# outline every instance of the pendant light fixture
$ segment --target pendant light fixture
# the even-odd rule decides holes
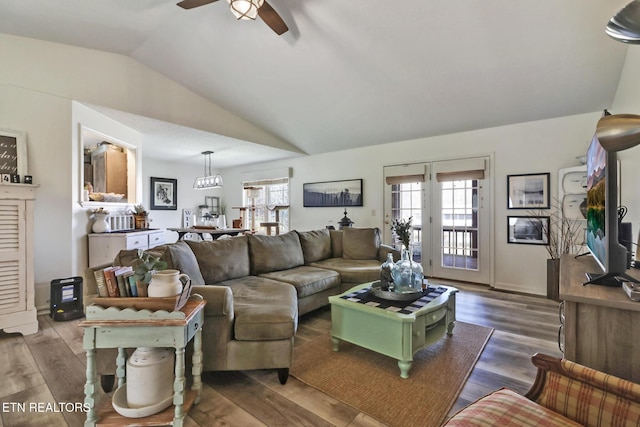
[[[207,189],[220,188],[223,186],[223,182],[222,178],[220,174],[213,175],[211,171],[211,154],[213,154],[213,151],[205,151],[201,153],[205,156],[204,176],[196,178],[193,185],[193,189],[200,189],[202,190]]]
[[[228,4],[229,2],[230,9],[234,16],[239,20],[255,20],[258,15],[258,10],[263,4],[265,0],[227,0]]]

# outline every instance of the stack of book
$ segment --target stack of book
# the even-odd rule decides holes
[[[146,290],[146,286],[141,286],[134,277],[134,272],[132,267],[113,266],[94,271],[98,294],[101,297],[147,297]]]

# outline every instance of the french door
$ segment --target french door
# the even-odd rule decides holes
[[[492,249],[491,196],[488,176],[489,157],[476,158],[384,167],[385,181],[384,199],[385,209],[385,243],[398,245],[393,240],[390,228],[392,220],[413,217],[412,251],[414,260],[421,262],[426,276],[490,284],[493,276]]]

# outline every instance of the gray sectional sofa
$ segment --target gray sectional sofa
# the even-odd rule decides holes
[[[261,369],[278,369],[281,383],[285,383],[293,358],[293,343],[299,316],[328,304],[328,296],[341,293],[358,284],[379,279],[380,265],[391,251],[397,260],[399,252],[389,246],[381,244],[380,230],[376,228],[350,228],[342,230],[323,229],[305,232],[293,231],[276,236],[248,235],[210,241],[181,241],[151,249],[168,262],[168,268],[175,268],[191,276],[193,292],[202,295],[207,302],[203,330],[203,367],[205,371]],[[136,251],[121,251],[113,264],[130,265],[138,255]]]

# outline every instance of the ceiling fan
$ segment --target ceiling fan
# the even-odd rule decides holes
[[[254,20],[258,16],[275,32],[280,35],[288,31],[288,27],[278,13],[264,0],[227,0],[231,8],[231,12],[235,15],[237,19],[249,19]],[[184,0],[176,4],[184,9],[190,9],[212,3],[218,0]]]

